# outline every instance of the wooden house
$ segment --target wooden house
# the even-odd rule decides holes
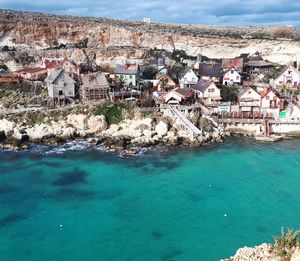
[[[89,73],[91,74],[86,74],[81,76],[82,84],[80,89],[81,91],[81,96],[84,101],[93,101],[108,98],[109,94],[110,87],[107,80],[105,75],[101,73]]]
[[[158,89],[156,90],[160,91],[173,89],[177,86],[174,80],[167,74],[157,74],[156,79],[159,80]]]
[[[141,73],[140,68],[138,64],[131,64],[127,63],[123,65],[116,65],[115,74],[116,74],[116,78],[123,78],[124,80],[125,86],[128,87],[139,88],[139,83],[141,76],[140,78]]]
[[[198,97],[202,99],[206,105],[211,106],[217,105],[219,104],[221,99],[220,90],[212,80],[200,80],[193,88]]]
[[[283,99],[278,96],[272,88],[268,88],[262,93],[261,94],[261,108],[274,109],[278,109],[276,108],[283,109],[284,101]]]
[[[199,66],[199,79],[204,80],[211,80],[217,84],[222,82],[222,77],[221,64],[217,63],[200,63]]]
[[[72,100],[75,96],[75,81],[70,77],[68,73],[67,73],[62,69],[55,69],[45,80],[46,84],[47,82],[48,94],[50,98],[60,100],[67,99],[72,98]]]
[[[184,105],[189,104],[193,102],[194,94],[190,89],[182,88],[177,87],[176,89],[170,91],[164,95],[164,103],[171,104],[177,104]]]
[[[236,84],[240,85],[241,83],[242,77],[240,73],[234,68],[236,67],[231,67],[230,69],[224,72],[223,79],[223,85],[231,85]]]
[[[26,69],[19,70],[13,73],[17,75],[17,76],[27,80],[33,81],[40,80],[44,80],[47,76],[47,69],[45,68],[24,68]]]
[[[68,73],[70,77],[72,77],[74,79],[78,78],[80,73],[79,67],[77,65],[74,60],[69,59],[65,58],[61,63],[59,67],[60,68],[64,69],[65,73]]]
[[[274,81],[274,87],[277,91],[278,90],[284,87],[298,89],[300,88],[300,73],[295,67],[290,64],[288,64]]]
[[[274,64],[270,62],[264,60],[260,53],[256,52],[255,54],[249,57],[249,61],[246,63],[245,64],[245,68],[247,75],[247,77],[251,80],[255,79],[258,75],[267,73],[268,71],[274,67]]]
[[[245,112],[250,114],[254,113],[258,113],[260,112],[261,102],[261,95],[256,92],[255,90],[250,87],[247,87],[238,94],[238,102],[241,112]]]
[[[179,82],[180,88],[188,88],[193,86],[198,82],[198,78],[197,76],[192,69],[188,68],[186,68],[179,76]]]

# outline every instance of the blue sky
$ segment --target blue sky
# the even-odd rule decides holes
[[[151,0],[102,0],[98,1],[94,0],[17,0],[0,0],[0,8],[19,10],[38,11],[51,13],[114,18],[119,19],[140,20],[144,17],[149,17],[152,21],[190,24],[188,23],[207,24],[234,24],[239,25],[272,24],[282,24],[300,26],[300,0],[223,0]]]

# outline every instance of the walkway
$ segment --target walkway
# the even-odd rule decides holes
[[[170,110],[174,117],[178,119],[185,128],[188,129],[193,137],[196,137],[202,134],[202,133],[191,121],[187,119],[185,115],[175,108],[174,107],[170,107]]]

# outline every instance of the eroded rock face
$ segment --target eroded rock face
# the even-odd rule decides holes
[[[168,123],[167,125],[165,122],[161,121],[156,125],[155,129],[157,133],[157,135],[161,136],[165,136],[168,133],[169,129]]]
[[[101,115],[97,116],[92,116],[87,120],[88,132],[93,133],[98,133],[103,131],[107,129],[107,124],[105,116]]]
[[[244,247],[237,250],[236,254],[232,257],[228,259],[220,260],[223,261],[250,261],[248,260],[255,261],[281,261],[281,257],[276,256],[272,248],[271,244],[267,244],[265,243],[263,244],[253,248],[249,247]]]
[[[260,52],[270,61],[285,64],[295,59],[300,51],[300,42],[295,41],[279,40],[270,39],[270,28],[264,27],[207,26],[193,25],[152,24],[148,25],[141,22],[131,22],[97,18],[69,17],[41,14],[34,14],[4,10],[0,10],[0,34],[0,46],[8,45],[27,50],[29,54],[36,59],[43,57],[61,58],[68,57],[75,59],[79,63],[85,61],[86,56],[82,49],[74,48],[75,44],[82,43],[86,46],[85,51],[88,56],[93,56],[97,64],[116,64],[127,58],[137,60],[141,60],[148,55],[151,48],[163,49],[171,52],[175,49],[181,49],[194,56],[201,54],[213,58],[230,58],[239,56],[240,54]],[[73,48],[65,49],[43,49],[68,43]],[[0,61],[7,63],[12,57],[5,52],[0,54]]]

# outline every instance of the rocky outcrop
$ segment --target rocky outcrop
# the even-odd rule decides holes
[[[6,120],[7,119],[0,120],[0,141],[7,141],[11,143],[19,142],[20,143],[30,141],[36,142],[37,141],[49,143],[53,143],[62,142],[73,139],[78,138],[84,138],[98,133],[104,131],[107,127],[107,123],[104,116],[89,116],[82,114],[69,114],[66,119],[62,119],[57,121],[52,120],[50,123],[38,123],[33,126],[27,126],[22,123],[18,124],[14,122]]]
[[[202,130],[202,135],[195,137],[191,137],[189,132],[182,129],[181,126],[172,121],[167,123],[170,119],[156,121],[150,118],[129,120],[125,120],[118,125],[113,125],[105,131],[100,134],[108,151],[115,151],[122,150],[134,147],[145,147],[158,145],[169,146],[176,146],[181,144],[187,146],[199,146],[211,142],[221,142],[225,135],[222,127],[217,124],[211,118],[203,116],[202,118],[206,120],[212,127],[210,131]]]
[[[237,250],[236,254],[232,257],[228,259],[220,260],[223,261],[274,261],[300,261],[300,249],[298,248],[294,249],[290,257],[281,257],[277,255],[276,254],[272,245],[270,244],[265,243],[258,246],[252,248],[250,247],[244,247]]]
[[[150,55],[150,50],[155,48],[170,51],[177,49],[185,50],[190,55],[195,56],[199,54],[213,58],[226,58],[235,57],[245,53],[254,53],[258,51],[262,53],[266,59],[283,64],[296,59],[300,49],[300,42],[289,39],[273,39],[270,33],[271,29],[267,27],[212,26],[190,25],[176,25],[159,23],[147,24],[139,22],[94,18],[60,16],[45,14],[0,10],[0,46],[8,45],[17,48],[17,52],[0,52],[0,61],[6,63],[10,67],[18,66],[14,61],[15,54],[22,50],[26,50],[36,63],[41,62],[41,57],[58,58],[70,57],[81,63],[88,57],[93,57],[98,65],[118,63],[125,59],[141,60]],[[61,44],[67,45],[68,49],[53,49]],[[81,43],[81,47],[75,46]]]

